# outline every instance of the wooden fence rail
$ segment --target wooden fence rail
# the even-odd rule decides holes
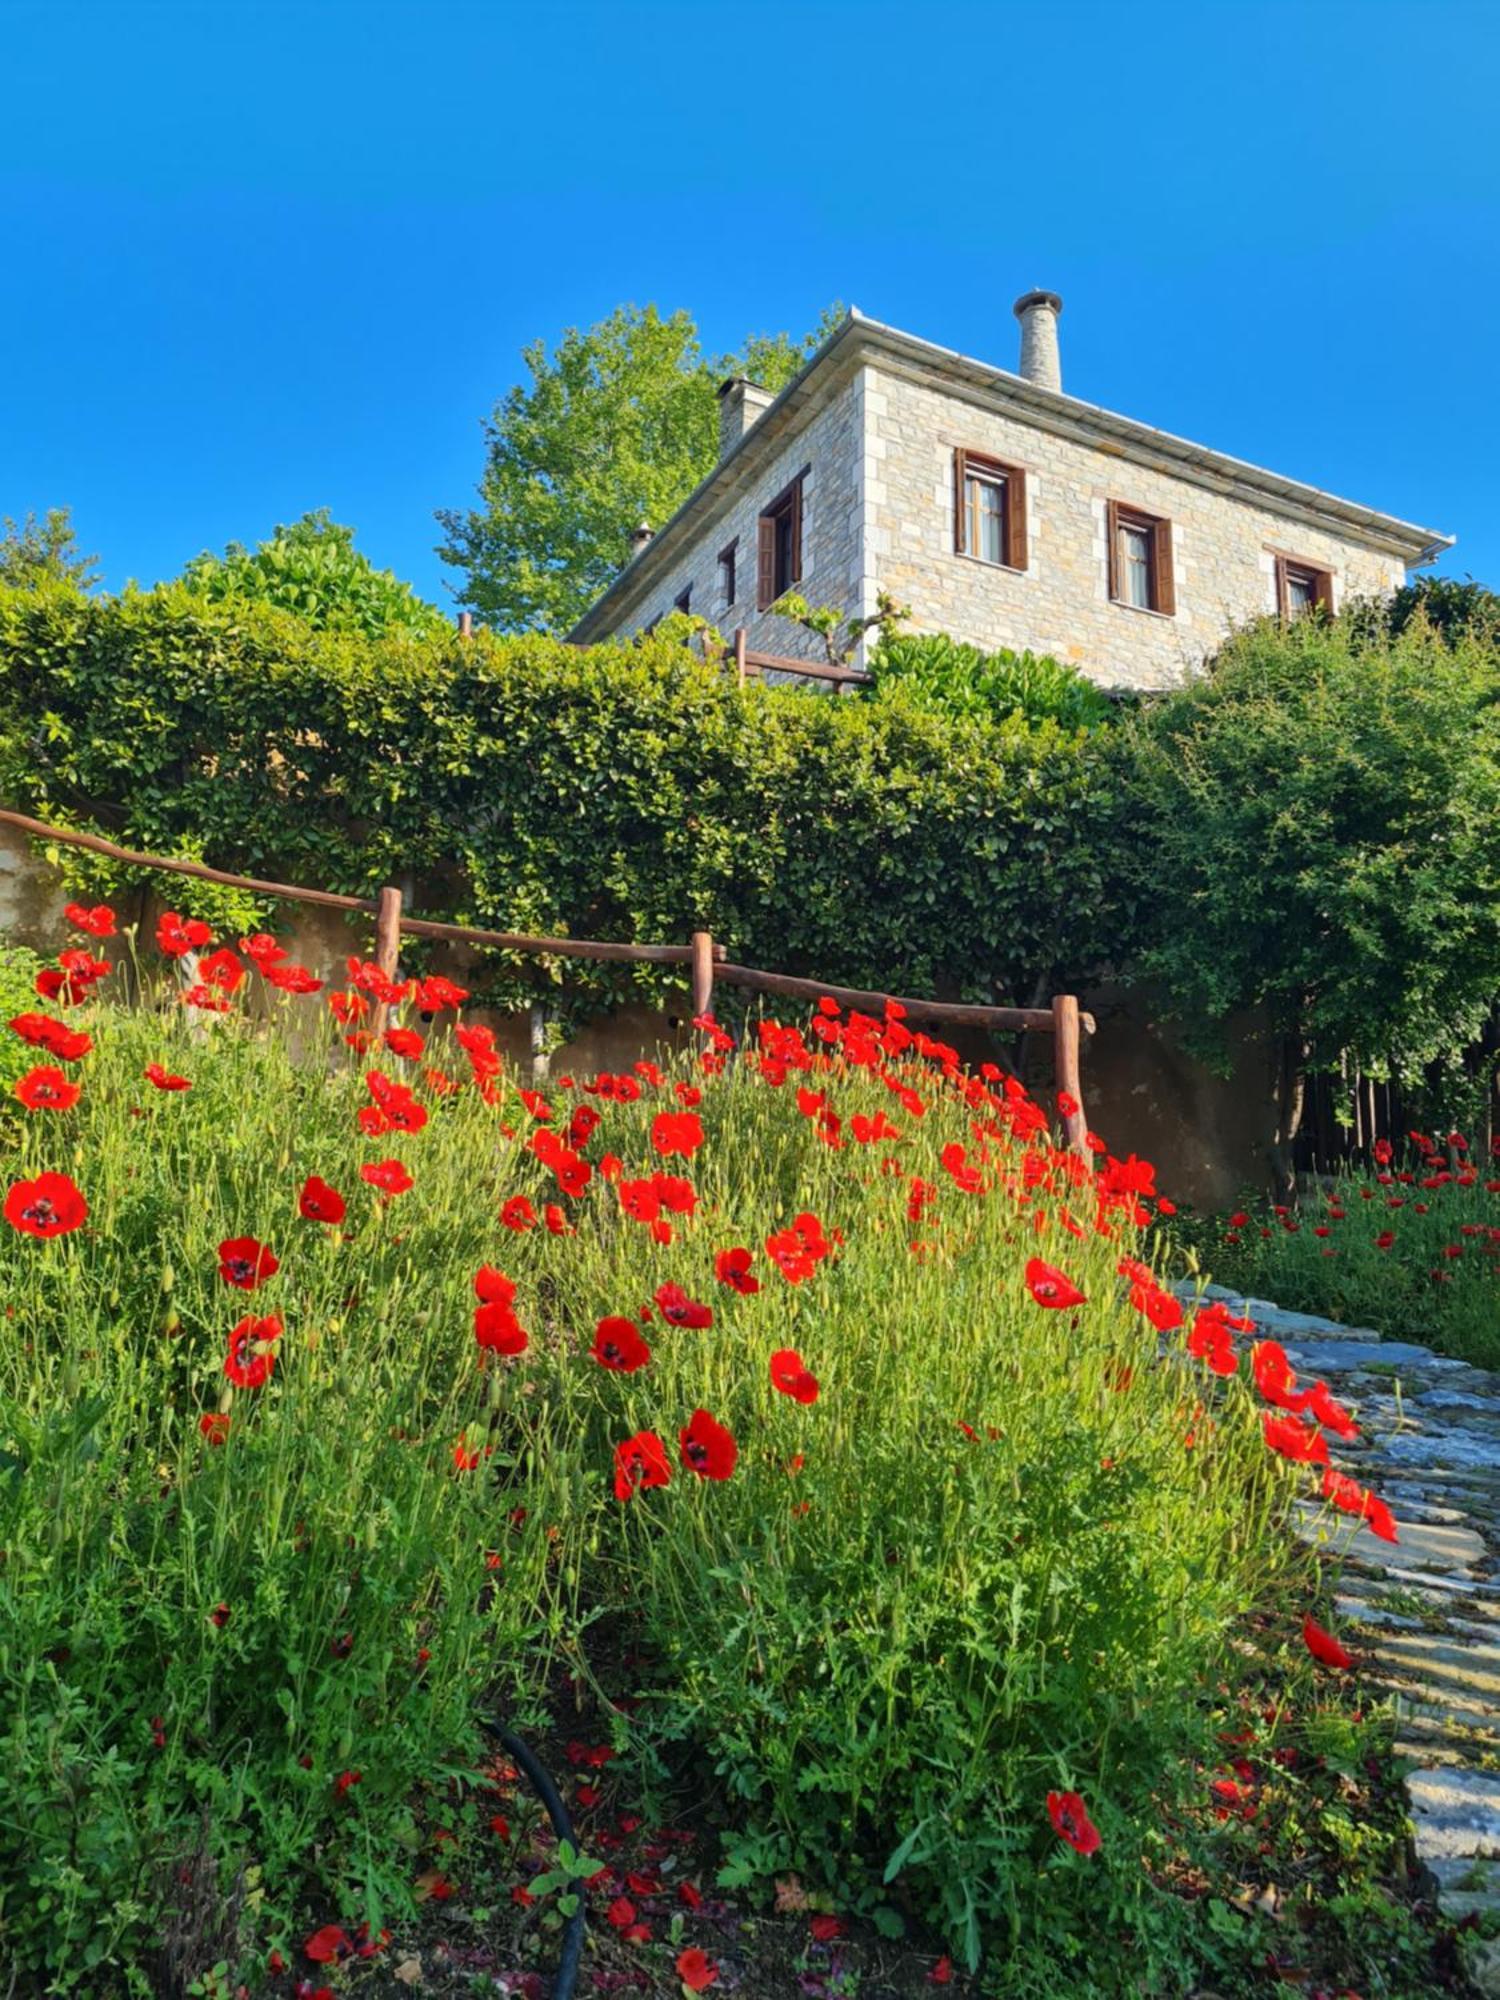
[[[0,809],[0,822],[36,839],[78,847],[128,866],[157,870],[269,897],[371,916],[375,919],[375,960],[388,977],[395,977],[402,934],[534,954],[610,962],[683,965],[689,968],[693,1017],[710,1013],[716,983],[812,1003],[826,995],[845,1007],[879,1015],[894,1000],[908,1018],[950,1027],[973,1027],[1004,1034],[1050,1031],[1053,1038],[1055,1087],[1072,1106],[1062,1120],[1070,1146],[1082,1152],[1087,1124],[1082,1107],[1081,1034],[1094,1032],[1094,1018],[1081,1011],[1074,995],[1057,995],[1047,1008],[1012,1008],[948,1002],[862,990],[731,963],[706,931],[694,931],[688,945],[646,945],[509,933],[414,918],[404,912],[401,890],[388,885],[375,900],[233,874],[198,863],[130,850],[98,835],[55,827],[16,812]],[[385,1026],[383,1008],[376,1027]]]

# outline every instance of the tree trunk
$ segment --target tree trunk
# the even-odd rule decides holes
[[[1306,1094],[1305,1062],[1308,1046],[1299,1036],[1287,1035],[1281,1039],[1274,1089],[1276,1128],[1270,1156],[1276,1195],[1278,1202],[1289,1202],[1295,1193],[1294,1144],[1301,1126]]]

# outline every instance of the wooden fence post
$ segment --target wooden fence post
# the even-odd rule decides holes
[[[734,653],[738,685],[742,688],[745,684],[747,671],[746,659],[747,651],[747,629],[743,626],[736,628],[734,639]]]
[[[1052,1002],[1054,1041],[1054,1086],[1059,1095],[1066,1093],[1074,1108],[1062,1115],[1062,1122],[1070,1150],[1087,1155],[1085,1140],[1087,1127],[1082,1101],[1080,1049],[1081,1038],[1079,1005],[1076,995],[1054,995]]]
[[[714,968],[714,947],[711,933],[704,931],[693,931],[691,939],[691,1013],[694,1020],[711,1013],[713,1002]]]
[[[402,895],[398,888],[387,886],[379,891],[376,922],[375,962],[386,979],[395,981],[399,962]],[[372,1031],[378,1036],[385,1032],[389,1016],[387,1004],[377,1003]]]

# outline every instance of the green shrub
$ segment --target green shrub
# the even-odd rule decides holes
[[[872,654],[870,666],[878,691],[901,686],[922,706],[946,715],[991,719],[1017,717],[1031,723],[1051,722],[1066,730],[1096,729],[1111,721],[1116,709],[1109,695],[1077,670],[1051,657],[1004,649],[990,653],[943,635],[895,633],[884,636]]]
[[[1427,1064],[1459,1055],[1476,1041],[1500,993],[1500,656],[1472,637],[1446,644],[1421,620],[1393,639],[1342,623],[1308,618],[1287,626],[1270,620],[1237,634],[1199,678],[1145,706],[1110,739],[1120,769],[1118,858],[1136,892],[1135,968],[1158,982],[1191,1047],[1223,1063],[1235,1016],[1258,1009],[1281,1047],[1279,1172],[1285,1186],[1307,1070],[1418,1078]]]
[[[81,798],[109,805],[111,832],[152,853],[202,855],[233,871],[360,894],[414,875],[417,910],[499,929],[680,943],[704,925],[740,960],[871,988],[1007,1001],[1082,975],[1117,947],[1119,913],[1111,898],[1100,761],[1090,743],[1051,721],[938,717],[901,701],[877,704],[734,683],[670,639],[582,650],[537,637],[366,641],[315,632],[285,613],[233,601],[209,604],[179,586],[94,602],[59,588],[0,594],[0,797],[71,824]],[[671,975],[571,965],[568,990],[588,1006],[667,990]],[[549,969],[496,957],[488,962],[486,994],[510,1002],[548,989]],[[70,877],[80,893],[107,893],[123,885],[121,872],[75,856]],[[171,885],[186,910],[203,900],[196,885]]]
[[[615,1716],[621,1757],[720,1776],[736,1822],[730,1880],[796,1867],[861,1910],[922,1916],[1008,1994],[1161,1992],[1223,1945],[1165,1885],[1209,1815],[1201,1764],[1221,1755],[1210,1720],[1238,1612],[1307,1561],[1273,1524],[1285,1478],[1264,1452],[1243,1383],[1219,1384],[1123,1301],[1115,1261],[1138,1246],[1139,1162],[1093,1174],[1040,1138],[1030,1106],[901,1041],[774,1036],[722,1074],[652,1072],[579,1094],[603,1122],[583,1132],[560,1085],[548,1107],[502,1083],[430,1094],[432,1064],[463,1068],[444,1035],[423,1054],[424,1131],[361,1132],[365,1064],[293,1066],[280,1028],[87,1005],[70,1016],[95,1036],[78,1106],[9,1127],[5,1186],[66,1169],[88,1198],[86,1225],[47,1242],[0,1224],[0,1548],[0,1940],[22,1980],[104,1997],[151,1963],[182,1869],[208,1869],[216,1917],[175,1949],[180,1984],[221,1958],[248,1975],[273,1946],[292,1952],[291,1915],[308,1892],[346,1926],[412,1907],[412,1809],[425,1790],[474,1770],[477,1707],[537,1701],[558,1648],[576,1669],[599,1617],[629,1636],[600,1650],[601,1672],[636,1662]],[[530,1344],[511,1360],[475,1346],[473,1275],[486,1263],[508,1272]],[[225,1382],[225,1347],[242,1313],[279,1317],[273,1374],[258,1388]],[[616,1446],[645,1429],[665,1439],[671,1483],[621,1502],[612,1491]],[[732,1477],[695,1478],[676,1436],[701,1407],[739,1441]],[[1047,1793],[1078,1789],[1104,1836],[1097,1855],[1075,1855],[1048,1826]],[[637,1373],[610,1372],[590,1356],[600,1317],[629,1315],[652,1350]],[[218,1275],[225,1238],[266,1242],[281,1266],[251,1293]],[[542,1123],[587,1157],[587,1185],[564,1197],[528,1137]],[[1024,1279],[1032,1255],[1057,1260],[1087,1296],[1070,1310],[1039,1305]],[[813,1214],[823,1233],[794,1281],[773,1264],[768,1238]],[[349,1198],[340,1227],[299,1215],[299,1188],[315,1172]],[[820,1386],[810,1403],[773,1387],[772,1354],[795,1347]],[[415,1185],[382,1201],[359,1169],[388,1152],[408,1163]],[[749,1250],[756,1293],[720,1282],[717,1252]],[[157,1092],[142,1079],[151,1059],[192,1080],[188,1092]],[[711,1307],[711,1326],[669,1307],[668,1285]]]

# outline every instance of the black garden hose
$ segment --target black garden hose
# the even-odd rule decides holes
[[[544,1805],[559,1842],[567,1842],[576,1855],[579,1851],[578,1839],[567,1808],[552,1779],[528,1745],[514,1733],[487,1719],[484,1726],[492,1733],[517,1764]],[[584,1884],[575,1877],[564,1884],[564,1893],[576,1897],[576,1907],[567,1921],[558,1968],[551,1991],[551,2000],[573,2000],[581,1959],[585,1928]]]

